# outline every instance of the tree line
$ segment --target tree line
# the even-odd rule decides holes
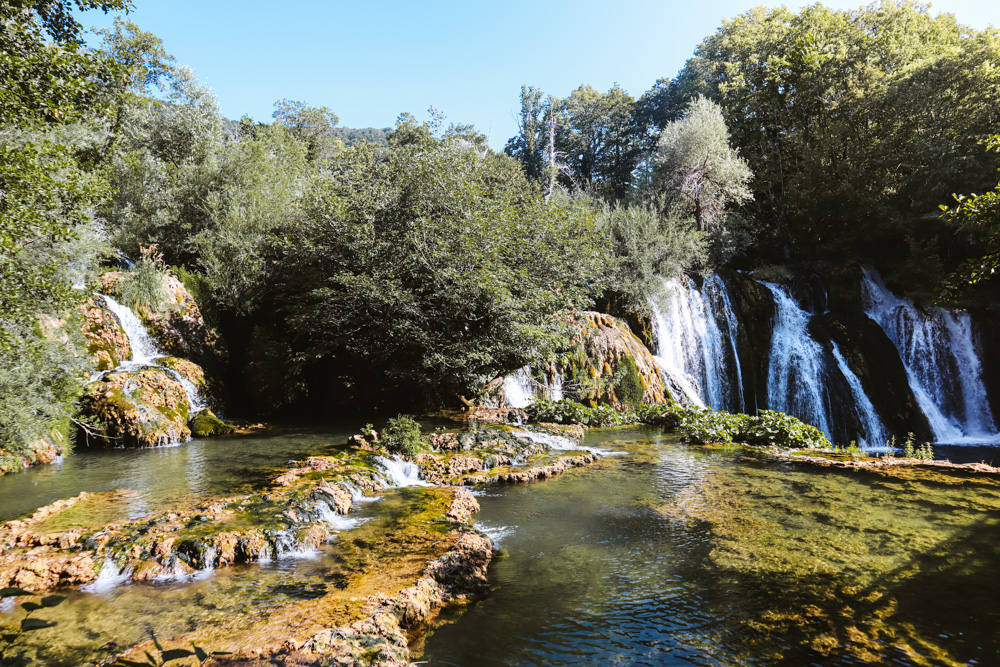
[[[171,58],[158,37],[120,20],[89,48],[67,2],[3,3],[2,56],[9,83],[0,90],[0,442],[23,444],[71,413],[83,365],[68,352],[73,307],[96,273],[129,257],[146,274],[150,246],[196,296],[210,322],[229,344],[235,401],[257,412],[402,404],[437,405],[472,398],[493,378],[545,357],[568,339],[567,311],[594,307],[617,315],[642,315],[662,276],[688,270],[822,260],[874,261],[911,292],[933,293],[951,270],[993,275],[998,227],[994,195],[952,200],[953,193],[988,193],[996,188],[995,156],[981,145],[997,127],[997,33],[971,30],[911,2],[887,2],[847,13],[814,5],[799,11],[755,9],[734,19],[706,39],[676,77],[659,81],[637,101],[616,85],[605,94],[583,85],[563,100],[523,87],[518,132],[500,153],[490,149],[483,134],[432,109],[426,123],[405,112],[391,130],[341,128],[334,110],[291,99],[279,100],[269,121],[224,119],[211,92]],[[128,10],[127,1],[76,3],[105,12]]]

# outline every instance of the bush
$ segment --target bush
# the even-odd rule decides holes
[[[420,439],[421,428],[419,423],[407,415],[399,415],[398,417],[389,419],[381,434],[381,445],[391,454],[397,454],[412,458],[424,449]]]
[[[634,410],[642,405],[644,390],[639,372],[634,360],[631,356],[626,355],[621,358],[618,364],[615,375],[615,394],[619,402]]]
[[[164,280],[162,256],[155,250],[157,246],[153,245],[142,249],[142,257],[133,266],[117,283],[116,289],[122,303],[135,311],[145,308],[154,311],[159,310],[167,300],[167,293]]]
[[[748,417],[741,431],[737,436],[740,441],[752,446],[762,447],[773,446],[788,448],[826,449],[831,447],[831,443],[819,429],[787,414],[771,411],[762,411],[756,416]]]
[[[737,436],[741,433],[745,420],[749,418],[745,415],[723,412],[691,410],[685,410],[680,415],[682,440],[687,444],[729,443],[742,440]]]
[[[523,410],[530,421],[575,424],[590,426],[618,425],[637,422],[633,412],[620,412],[607,405],[601,405],[594,407],[588,407],[568,399],[563,399],[558,401],[539,400]]]

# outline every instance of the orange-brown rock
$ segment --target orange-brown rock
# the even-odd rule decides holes
[[[102,446],[136,446],[145,447],[174,443],[186,440],[192,435],[188,425],[189,405],[187,395],[182,385],[162,369],[148,368],[137,371],[111,372],[99,381],[87,385],[82,403],[82,413],[93,418],[100,424],[104,438],[86,434],[86,444]]]
[[[91,297],[78,306],[82,317],[81,326],[86,342],[87,351],[93,362],[95,371],[111,370],[118,367],[122,362],[131,358],[132,351],[128,336],[113,313],[105,307],[101,297]]]

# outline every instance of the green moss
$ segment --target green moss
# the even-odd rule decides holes
[[[204,409],[197,413],[190,422],[189,426],[194,437],[206,437],[213,436],[230,435],[235,432],[235,428],[219,419],[210,409]]]

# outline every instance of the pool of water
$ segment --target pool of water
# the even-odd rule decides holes
[[[655,429],[590,430],[585,445],[606,452],[597,463],[544,482],[479,489],[478,525],[495,538],[503,553],[489,569],[494,593],[473,605],[448,609],[415,646],[413,658],[434,665],[861,665],[1000,665],[1000,585],[995,574],[1000,564],[1000,479],[943,471],[906,469],[890,475],[869,471],[825,469],[758,458],[736,448],[690,448]],[[32,650],[40,665],[67,667],[95,660],[106,643],[129,644],[155,633],[163,637],[197,628],[217,628],[217,643],[295,601],[320,596],[340,585],[336,540],[326,551],[266,564],[223,569],[180,581],[122,585],[99,594],[74,590],[66,603],[44,615],[60,625],[38,632]],[[23,515],[46,503],[84,491],[133,490],[120,496],[122,515],[139,516],[196,497],[228,495],[265,484],[280,467],[343,441],[352,427],[314,429],[277,428],[250,436],[191,442],[173,449],[81,451],[54,465],[0,478],[0,514],[7,518]],[[376,526],[389,498],[357,509]],[[0,617],[0,623],[19,619],[17,612]]]
[[[587,442],[629,453],[541,484],[500,488],[482,492],[477,523],[495,536],[507,555],[491,567],[492,596],[470,607],[443,615],[414,657],[431,665],[824,665],[895,664],[902,665],[1000,665],[1000,588],[995,573],[1000,563],[1000,541],[994,538],[1000,519],[1000,485],[996,480],[912,470],[899,477],[856,471],[834,471],[746,458],[731,450],[691,449],[652,431],[591,431]]]
[[[139,449],[78,449],[53,464],[34,467],[0,477],[0,522],[21,517],[58,499],[73,497],[84,491],[97,492],[125,489],[137,492],[128,495],[124,514],[129,518],[145,516],[171,504],[195,497],[225,496],[267,483],[278,467],[286,466],[289,461],[320,453],[331,444],[342,444],[360,425],[353,423],[312,428],[276,427],[244,436],[193,440],[176,446]]]

